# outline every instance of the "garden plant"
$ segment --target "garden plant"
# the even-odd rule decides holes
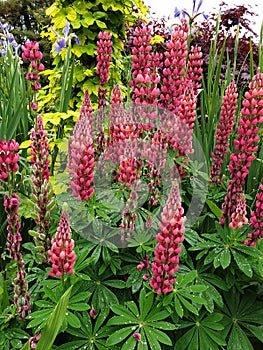
[[[52,43],[51,59],[54,64],[46,70],[39,41],[25,39],[22,45],[18,44],[8,23],[0,23],[0,301],[0,349],[88,350],[253,350],[262,349],[263,333],[263,72],[262,48],[263,26],[258,41],[242,36],[241,22],[249,33],[250,28],[243,16],[248,9],[240,6],[211,17],[201,11],[202,1],[193,1],[193,11],[175,10],[175,24],[170,28],[148,17],[146,8],[141,0],[102,0],[86,1],[56,0],[46,11],[52,23],[50,28],[43,28],[41,36]],[[207,24],[201,25],[195,20],[203,15]],[[240,21],[226,21],[238,13]],[[231,23],[232,32],[223,28],[226,23]]]

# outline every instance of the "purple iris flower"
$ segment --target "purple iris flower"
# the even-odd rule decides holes
[[[66,20],[66,25],[62,30],[62,34],[63,32],[64,36],[62,36],[56,31],[51,27],[52,32],[57,36],[57,39],[55,43],[54,47],[57,53],[59,53],[63,50],[62,49],[66,47],[68,43],[70,43],[72,38],[74,37],[77,45],[80,45],[80,41],[78,38],[75,33],[73,33],[69,34],[70,30],[70,25],[69,21]]]

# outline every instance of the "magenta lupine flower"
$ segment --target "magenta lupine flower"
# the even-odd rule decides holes
[[[33,41],[28,41],[23,45],[22,46],[22,59],[25,61],[29,60],[30,62],[29,71],[26,75],[26,80],[30,81],[31,83],[30,87],[32,91],[36,91],[40,89],[41,85],[38,80],[39,80],[39,72],[42,72],[45,68],[41,61],[43,55],[42,54],[40,50],[39,52],[39,45],[37,42]],[[38,103],[35,101],[30,101],[30,106],[32,110],[37,111],[38,109]]]
[[[213,160],[210,173],[211,181],[217,183],[221,183],[219,178],[221,173],[221,168],[229,148],[228,139],[233,130],[234,122],[236,117],[237,103],[238,94],[235,82],[233,81],[226,89],[223,99],[222,105],[220,113],[220,120],[217,127],[216,138],[216,143],[215,150],[212,154]]]
[[[230,228],[240,228],[244,225],[248,223],[248,220],[246,216],[247,212],[246,209],[246,202],[245,195],[243,194],[239,194],[238,196],[236,208],[234,213],[232,213],[231,218],[229,225]]]
[[[140,333],[134,333],[133,336],[137,342],[141,342],[141,337]]]
[[[178,118],[177,122],[178,124],[178,130],[176,134],[175,141],[177,141],[178,145],[179,156],[183,156],[187,157],[193,152],[192,145],[192,137],[194,130],[194,124],[196,116],[196,107],[197,99],[191,82],[187,82],[189,83],[185,87],[184,92],[179,100],[178,113]]]
[[[161,93],[160,98],[161,100],[160,107],[167,108],[174,113],[178,112],[179,99],[184,89],[182,82],[183,82],[186,68],[186,59],[188,50],[187,46],[188,32],[188,25],[186,20],[182,19],[180,25],[176,25],[173,30],[172,34],[171,39],[167,44],[167,50],[165,53],[165,59],[164,63],[165,67],[163,70],[164,79],[163,77],[163,85],[161,88]]]
[[[71,237],[71,233],[69,217],[68,208],[66,203],[64,203],[62,209],[59,225],[54,239],[52,241],[51,248],[48,252],[50,259],[49,259],[52,264],[52,270],[48,272],[50,276],[54,276],[61,277],[65,273],[69,274],[73,274],[75,270],[73,270],[76,258],[76,255],[74,251],[74,241]]]
[[[239,120],[238,132],[238,136],[237,140],[234,140],[235,148],[235,153],[230,154],[230,162],[229,166],[230,174],[230,180],[228,184],[228,188],[222,208],[222,216],[220,220],[222,226],[227,219],[227,223],[231,222],[231,218],[237,207],[240,194],[243,192],[243,185],[248,174],[251,163],[255,158],[255,153],[259,149],[257,144],[259,140],[258,127],[263,121],[263,73],[259,73],[254,76],[252,81],[249,85],[249,90],[245,94],[245,98],[242,103],[241,116]]]
[[[18,171],[19,167],[18,162],[20,158],[20,156],[15,152],[17,152],[19,148],[19,144],[14,140],[10,140],[6,141],[0,140],[0,180],[6,181],[8,177],[9,173],[15,173]]]
[[[198,91],[198,88],[199,90],[201,86],[202,74],[203,70],[202,67],[203,63],[202,56],[201,48],[196,46],[192,47],[191,48],[191,52],[189,53],[187,67],[187,80],[191,81],[194,90],[194,94],[197,95]]]
[[[92,197],[94,193],[94,189],[93,184],[95,163],[94,160],[94,152],[93,131],[94,127],[93,122],[93,114],[90,112],[85,116],[81,114],[80,117],[76,123],[74,128],[73,135],[70,139],[69,142],[68,168],[70,176],[70,187],[72,191],[72,195],[79,200],[87,200]],[[86,103],[84,96],[84,103]],[[87,95],[86,98],[87,101]]]
[[[151,28],[146,25],[144,27],[135,27],[135,37],[133,41],[134,46],[132,50],[132,63],[132,77],[133,79],[130,84],[133,90],[133,94],[132,97],[136,104],[146,105],[149,104],[153,105],[157,105],[160,91],[157,85],[160,81],[157,69],[162,67],[162,54],[156,53],[151,53],[152,47],[150,44],[151,38]]]
[[[251,212],[250,223],[254,230],[253,232],[248,234],[247,238],[249,239],[244,242],[244,243],[250,246],[254,246],[258,240],[262,237],[263,237],[263,184],[260,185],[260,190],[257,195],[256,198],[257,198],[256,203],[256,210]]]
[[[99,33],[99,39],[97,42],[97,55],[96,60],[97,58],[96,73],[99,75],[100,79],[99,85],[100,85],[98,92],[98,107],[100,108],[105,106],[106,104],[106,97],[108,90],[109,89],[104,88],[104,85],[106,85],[108,81],[109,73],[110,62],[112,61],[112,46],[113,44],[111,40],[112,36],[111,32],[106,32],[104,31]]]
[[[174,276],[179,267],[179,254],[182,249],[179,245],[184,239],[185,226],[184,225],[187,217],[183,216],[184,211],[181,205],[181,202],[178,183],[173,183],[168,199],[161,215],[161,222],[159,222],[159,227],[161,231],[156,235],[157,244],[154,253],[155,256],[152,265],[152,271],[153,275],[150,280],[150,286],[156,290],[157,294],[166,294],[172,291],[176,280]]]

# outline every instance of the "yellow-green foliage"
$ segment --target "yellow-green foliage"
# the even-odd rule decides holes
[[[95,69],[96,65],[96,44],[99,32],[102,30],[111,31],[113,40],[113,60],[110,69],[110,76],[109,85],[112,86],[117,83],[121,83],[121,77],[123,49],[123,41],[125,38],[125,32],[124,27],[125,23],[133,23],[137,18],[145,15],[147,8],[143,5],[142,0],[92,0],[88,1],[80,0],[56,0],[47,10],[47,15],[51,16],[53,28],[60,33],[65,26],[65,21],[68,20],[71,25],[71,31],[75,32],[81,42],[81,46],[72,41],[72,52],[75,56],[76,60],[74,75],[72,96],[70,104],[70,108],[75,108],[80,105],[85,89],[88,88],[91,95],[91,101],[96,108],[96,99],[99,79],[96,75]],[[61,87],[61,72],[66,49],[63,49],[60,56],[53,50],[54,60],[53,62],[54,68],[45,72],[49,79],[49,86],[45,89],[45,93],[40,97],[42,111],[56,111],[56,105],[59,101],[59,95]],[[49,37],[54,44],[56,38],[55,34],[50,30],[41,35]],[[139,10],[135,13],[132,9]]]

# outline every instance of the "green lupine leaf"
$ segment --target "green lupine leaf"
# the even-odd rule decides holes
[[[74,328],[79,328],[81,327],[81,323],[78,317],[73,313],[69,311],[67,311],[66,318],[70,326],[72,326]]]
[[[214,214],[215,214],[218,219],[220,219],[222,215],[222,210],[213,202],[207,199],[206,202],[210,209],[213,213]]]
[[[139,316],[139,311],[137,306],[135,302],[133,301],[128,301],[125,303],[131,311],[135,316],[137,319]]]
[[[147,321],[147,325],[152,327],[154,328],[158,328],[162,330],[172,330],[176,329],[176,326],[174,324],[164,321],[151,322]]]
[[[154,334],[158,340],[158,342],[160,342],[167,345],[172,345],[171,339],[170,339],[168,335],[160,330],[155,328],[154,329],[150,329],[150,327],[148,330],[149,334],[153,335]]]
[[[128,309],[121,305],[115,304],[117,305],[111,305],[111,310],[116,314],[121,316],[123,315],[129,317],[127,318],[132,318],[134,317],[133,313],[131,313]]]
[[[194,270],[192,271],[191,271],[185,275],[181,281],[178,283],[181,285],[186,285],[194,281],[197,276],[197,272],[198,271]]]
[[[184,314],[184,310],[180,301],[178,297],[176,295],[174,298],[174,304],[175,310],[177,314],[180,318],[182,318]]]
[[[70,300],[70,306],[72,302],[73,305],[74,304],[80,301],[84,301],[88,300],[91,294],[90,292],[81,292],[76,295],[72,296]]]
[[[184,350],[189,349],[188,346],[191,342],[194,336],[195,332],[195,328],[192,328],[184,334],[176,341],[175,345],[174,350]]]
[[[195,314],[196,315],[198,315],[198,312],[196,308],[188,301],[182,296],[180,296],[182,295],[178,296],[180,301],[181,301],[182,305],[191,312]]]
[[[157,321],[162,320],[168,317],[171,314],[167,311],[165,310],[161,310],[160,312],[160,309],[156,307],[157,308],[152,309],[148,315],[147,317],[147,321]]]
[[[70,304],[68,308],[71,310],[78,311],[85,311],[89,309],[91,307],[88,304],[84,303],[73,303],[75,304]]]
[[[83,345],[83,348],[86,344],[87,346],[87,340],[77,340],[69,342],[66,344],[64,344],[56,348],[56,350],[71,350],[80,349]]]
[[[107,322],[107,326],[118,325],[127,325],[137,323],[137,319],[133,317],[132,319],[125,316],[114,316]]]
[[[143,288],[140,293],[139,301],[140,311],[141,317],[144,319],[151,309],[153,304],[153,293],[146,294],[145,290]]]
[[[237,265],[239,268],[246,276],[251,277],[252,277],[253,273],[251,265],[248,262],[246,257],[242,254],[238,252],[233,249],[232,252],[234,259],[237,264]]]
[[[133,332],[132,327],[125,327],[116,331],[112,334],[110,336],[107,340],[106,342],[106,346],[111,346],[117,344],[121,342],[126,338]]]
[[[122,289],[126,287],[126,283],[124,281],[118,280],[106,280],[108,281],[104,281],[104,284],[111,287],[115,288]]]
[[[122,350],[131,350],[135,349],[137,343],[134,337],[132,336],[128,338],[123,345],[121,349]]]
[[[152,333],[152,330],[147,327],[145,327],[144,331],[145,331],[148,343],[150,347],[150,349],[162,350],[161,349],[161,347],[157,337],[153,331]]]
[[[202,326],[210,328],[217,330],[220,330],[224,328],[223,325],[220,324],[220,320],[221,322],[223,318],[223,314],[215,313],[209,315],[203,320],[202,321]]]
[[[104,307],[106,308],[102,309],[97,317],[96,322],[94,327],[94,331],[95,333],[98,332],[99,328],[101,327],[103,323],[106,319],[109,313],[109,309],[108,307]]]
[[[225,269],[229,266],[231,261],[231,257],[230,250],[227,248],[226,248],[221,252],[220,257],[220,262],[223,269]]]
[[[204,328],[204,332],[217,344],[222,346],[226,345],[226,342],[223,336],[222,332],[220,333],[217,331],[212,330],[208,328]],[[223,325],[221,329],[218,328],[218,330],[220,330],[224,329],[224,327]]]
[[[208,286],[200,284],[201,285],[194,285],[184,288],[184,291],[189,292],[195,293],[199,293],[203,292],[207,290]]]
[[[245,324],[244,326],[258,339],[263,343],[263,334],[262,327],[263,326],[259,327],[253,325]]]
[[[50,350],[57,335],[58,334],[65,316],[72,287],[72,285],[63,295],[60,299],[52,313],[49,318],[45,327],[42,331],[42,335],[37,345],[37,350]]]
[[[229,339],[227,347],[227,350],[241,350],[239,349],[253,350],[253,348],[247,336],[242,330],[239,325],[235,324],[232,329]]]

